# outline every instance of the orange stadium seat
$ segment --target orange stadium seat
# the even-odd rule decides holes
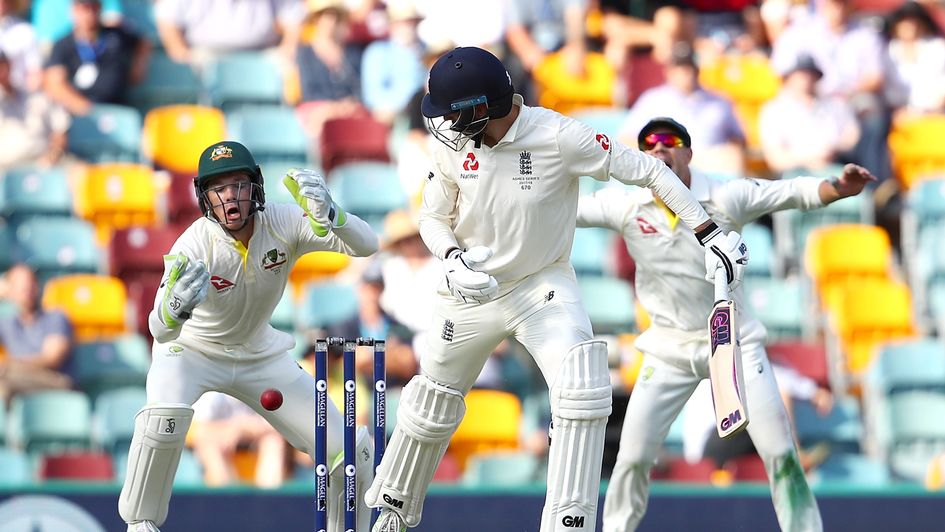
[[[548,55],[534,70],[533,75],[537,88],[539,105],[564,113],[569,113],[577,109],[588,107],[612,106],[617,77],[616,73],[603,54],[594,52],[586,54],[584,63],[585,75],[578,77],[568,72],[561,52]]]
[[[762,105],[776,95],[780,85],[780,78],[764,56],[754,55],[723,55],[716,63],[700,66],[699,82],[707,89],[720,93],[731,101],[744,131],[749,147],[759,147],[758,118]]]
[[[299,258],[289,275],[289,280],[296,289],[295,296],[300,295],[303,285],[313,281],[317,281],[335,274],[347,267],[351,260],[349,256],[340,253],[321,251],[317,251],[306,254]]]
[[[842,360],[834,360],[834,364],[843,362],[844,367],[836,370],[845,370],[856,382],[869,366],[879,345],[892,340],[911,337],[917,334],[909,289],[905,283],[877,278],[861,280],[836,293],[833,307],[829,314],[829,325],[831,333],[838,339],[841,351]]]
[[[224,113],[219,109],[205,106],[184,104],[163,106],[151,110],[145,115],[142,133],[142,152],[145,158],[160,168],[176,173],[191,175],[195,175],[197,171],[198,159],[203,150],[211,144],[225,139],[226,133]]]
[[[110,240],[112,232],[116,229],[137,225],[155,225],[158,221],[157,205],[158,199],[153,169],[145,165],[126,163],[106,163],[87,166],[84,171],[78,173],[74,201],[75,212],[78,216],[91,222],[95,225],[100,243],[106,244]]]
[[[920,180],[926,177],[945,173],[945,147],[942,146],[941,139],[945,137],[945,115],[928,115],[894,124],[888,136],[888,143],[891,155],[893,171],[902,189],[907,190]]]
[[[810,234],[805,251],[805,270],[812,280],[816,291],[823,303],[829,306],[831,302],[830,290],[845,283],[867,278],[888,278],[892,272],[893,259],[890,241],[886,231],[876,226],[857,224],[837,224],[816,229]]]
[[[469,391],[465,398],[466,414],[450,442],[449,451],[464,469],[467,460],[472,454],[487,451],[518,448],[522,415],[522,405],[517,396],[508,392],[484,389],[474,389]]]
[[[60,309],[68,316],[74,328],[78,341],[88,341],[103,338],[110,338],[126,332],[126,322],[125,311],[127,295],[125,285],[117,278],[103,275],[77,274],[53,278],[48,281],[44,288],[42,300],[43,307],[49,309],[53,308]]]

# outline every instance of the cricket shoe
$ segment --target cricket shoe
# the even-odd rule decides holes
[[[403,520],[394,510],[386,509],[382,509],[374,526],[371,532],[405,532],[407,528]]]

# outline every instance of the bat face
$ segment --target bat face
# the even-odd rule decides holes
[[[732,301],[723,300],[716,304],[708,320],[711,346],[711,355],[709,361],[709,369],[713,401],[715,409],[718,435],[723,438],[730,437],[748,425],[748,413],[744,398],[745,389],[741,363],[741,355],[737,337],[736,309]]]

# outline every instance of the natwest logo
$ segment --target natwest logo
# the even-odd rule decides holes
[[[479,163],[476,159],[474,153],[470,152],[467,155],[466,159],[463,164],[463,169],[466,171],[476,171],[479,167]]]
[[[218,292],[222,292],[227,290],[235,286],[233,282],[218,276],[212,276],[209,281]]]

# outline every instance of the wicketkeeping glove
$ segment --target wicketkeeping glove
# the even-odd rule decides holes
[[[725,273],[730,288],[734,290],[741,282],[745,266],[749,258],[749,251],[740,234],[734,231],[723,235],[720,229],[704,243],[705,251],[706,280],[714,282],[716,271],[721,269]]]
[[[458,299],[467,303],[471,302],[482,303],[492,300],[498,294],[498,284],[495,278],[488,274],[477,270],[493,255],[492,249],[482,246],[478,246],[465,251],[457,249],[451,251],[443,262],[448,286],[452,295]]]
[[[327,186],[324,177],[314,170],[306,169],[291,169],[282,180],[284,184],[298,205],[308,214],[310,224],[315,234],[321,237],[326,236],[331,228],[343,226],[346,221],[346,214],[333,200]]]
[[[175,260],[167,277],[159,289],[163,291],[160,305],[159,316],[163,324],[172,329],[176,329],[185,321],[191,317],[192,310],[206,298],[210,276],[205,264],[201,261],[193,263],[183,254],[165,256],[165,261]]]

